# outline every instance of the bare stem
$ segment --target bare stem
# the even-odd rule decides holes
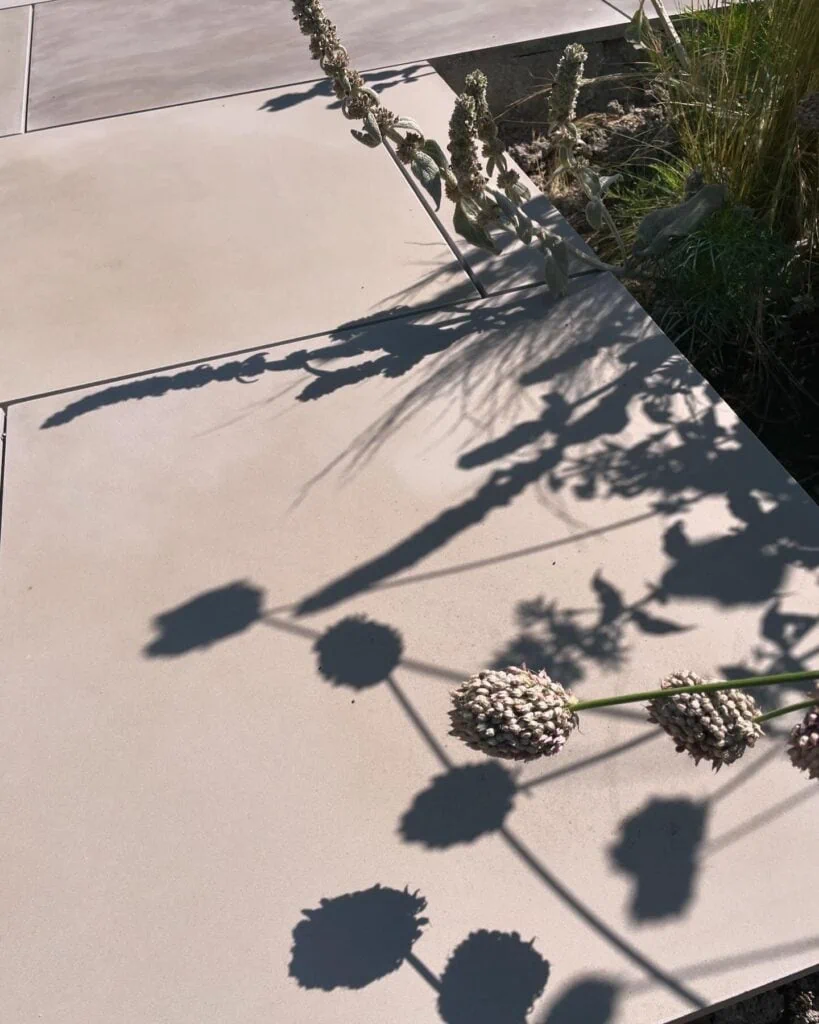
[[[688,72],[690,66],[687,53],[666,9],[663,0],[651,0],[653,6],[661,23],[663,28],[670,40],[676,56],[679,63],[684,70]]]
[[[755,721],[760,724],[790,713],[810,708],[816,706],[818,700],[814,699],[799,702],[777,709],[756,717]]]
[[[770,685],[781,685],[811,680],[819,678],[819,669],[806,671],[755,677],[726,681],[718,681],[694,685],[661,689],[576,702],[571,705],[573,712],[652,700],[657,698],[668,697],[678,694],[693,694]],[[812,700],[809,704],[816,703]]]

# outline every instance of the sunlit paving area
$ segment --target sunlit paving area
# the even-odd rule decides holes
[[[755,201],[703,162],[691,169],[683,123],[637,105],[630,77],[671,74],[690,84],[710,21],[693,30],[671,3],[408,0],[162,0],[5,0],[0,16],[0,396],[3,442],[0,484],[0,863],[3,869],[0,1020],[9,1024],[558,1024],[815,1024],[819,1019],[819,893],[816,882],[819,759],[818,456],[808,427],[760,427],[760,393],[773,423],[782,407],[774,351],[803,360],[816,331],[811,234],[774,240],[793,249],[785,331],[747,358],[738,342],[704,358],[697,331],[712,332],[710,309],[683,323],[669,285],[730,237],[757,253]],[[611,118],[675,135],[673,176],[630,155],[617,183],[598,157]],[[794,88],[799,148],[819,164],[819,103]],[[581,89],[594,80],[623,90],[586,109]],[[796,410],[811,382],[795,361],[786,380]],[[746,297],[720,286],[720,322]],[[802,228],[814,185],[800,169]],[[669,193],[659,210],[647,190],[658,174]]]

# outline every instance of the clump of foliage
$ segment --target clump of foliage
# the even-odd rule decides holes
[[[804,330],[806,317],[815,309],[819,274],[819,125],[815,113],[819,74],[819,5],[813,0],[766,0],[754,3],[709,1],[705,8],[685,12],[677,21],[684,62],[666,34],[654,32],[640,11],[631,25],[631,40],[647,55],[647,77],[678,137],[678,157],[669,159],[660,154],[651,166],[627,175],[613,196],[612,216],[627,239],[645,210],[683,186],[683,174],[695,168],[700,179],[725,185],[730,206],[701,225],[696,232],[669,248],[652,268],[651,281],[636,282],[635,290],[667,333],[754,426],[761,428],[771,405],[814,405],[811,383],[817,376],[814,332]]]
[[[819,4],[814,0],[766,0],[760,3],[732,2],[726,5],[710,0],[706,9],[688,12],[680,19],[680,32],[687,54],[688,69],[680,73],[672,66],[672,57],[656,44],[649,52],[663,80],[666,108],[675,125],[685,157],[709,180],[725,184],[733,201],[753,209],[787,241],[802,243],[813,251],[819,239],[819,133],[799,118],[799,106],[819,88]]]

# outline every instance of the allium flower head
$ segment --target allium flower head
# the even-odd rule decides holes
[[[470,678],[452,693],[453,708],[450,712],[452,729],[450,734],[461,739],[470,747],[492,756],[515,760],[529,760],[558,753],[579,722],[572,709],[571,695],[544,672],[535,673],[523,668],[510,667],[504,671],[484,671]]]
[[[817,686],[816,695],[816,705],[808,710],[802,722],[792,730],[788,750],[791,761],[795,767],[807,772],[810,778],[819,778],[819,686]]]
[[[755,700],[750,694],[738,690],[724,690],[695,694],[672,694],[675,688],[704,684],[705,680],[690,672],[673,673],[661,683],[662,688],[669,690],[669,696],[656,698],[648,703],[649,720],[661,726],[675,740],[677,752],[687,751],[698,764],[700,760],[709,760],[716,770],[739,759],[748,747],[752,748],[763,731],[755,719],[761,712]]]

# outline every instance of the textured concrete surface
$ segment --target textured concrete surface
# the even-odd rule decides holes
[[[30,8],[0,9],[0,137],[18,133],[22,130],[23,110],[29,39]]]
[[[19,1022],[257,1024],[461,1024],[661,1024],[816,963],[815,786],[790,767],[776,737],[718,776],[686,759],[644,724],[639,709],[588,716],[560,758],[519,769],[481,759],[447,736],[448,688],[486,664],[526,660],[586,695],[650,684],[679,666],[710,674],[803,664],[816,644],[816,509],[614,281],[578,280],[570,299],[553,306],[532,291],[267,350],[240,364],[232,361],[11,406],[9,413],[2,543],[0,736],[4,943],[0,944],[0,1019]]]
[[[292,19],[289,0],[249,0],[237,5],[215,0],[59,0],[36,7],[29,125],[35,128],[308,80],[321,77]],[[625,0],[615,5],[603,0],[576,0],[571,5],[558,0],[479,0],[466,6],[453,0],[394,0],[382,5],[365,0],[327,0],[328,14],[337,22],[355,65],[365,70],[503,44],[592,29],[622,22],[637,8],[637,0]]]
[[[454,206],[444,196],[439,209],[435,209],[434,202],[422,188],[416,185],[416,189],[425,205],[484,291],[490,294],[528,285],[542,283],[544,277],[543,260],[540,250],[523,245],[511,233],[493,230],[493,237],[501,252],[501,256],[495,256],[467,243],[453,228]],[[456,95],[438,74],[426,74],[427,64],[411,65],[416,71],[411,75],[402,76],[402,69],[391,69],[381,72],[383,102],[397,113],[413,117],[427,136],[437,139],[446,151],[449,134],[449,121]],[[516,164],[511,158],[508,164],[518,170],[524,183],[529,187],[533,197],[524,207],[532,218],[547,226],[579,250],[590,253],[590,248]],[[572,274],[589,271],[589,265],[573,257],[569,266]]]
[[[0,263],[0,304],[4,310],[0,397],[5,400],[331,329],[348,320],[393,313],[402,306],[426,306],[477,295],[442,236],[386,152],[372,152],[350,138],[347,121],[330,104],[329,89],[306,86],[68,127],[7,140],[0,148]]]

